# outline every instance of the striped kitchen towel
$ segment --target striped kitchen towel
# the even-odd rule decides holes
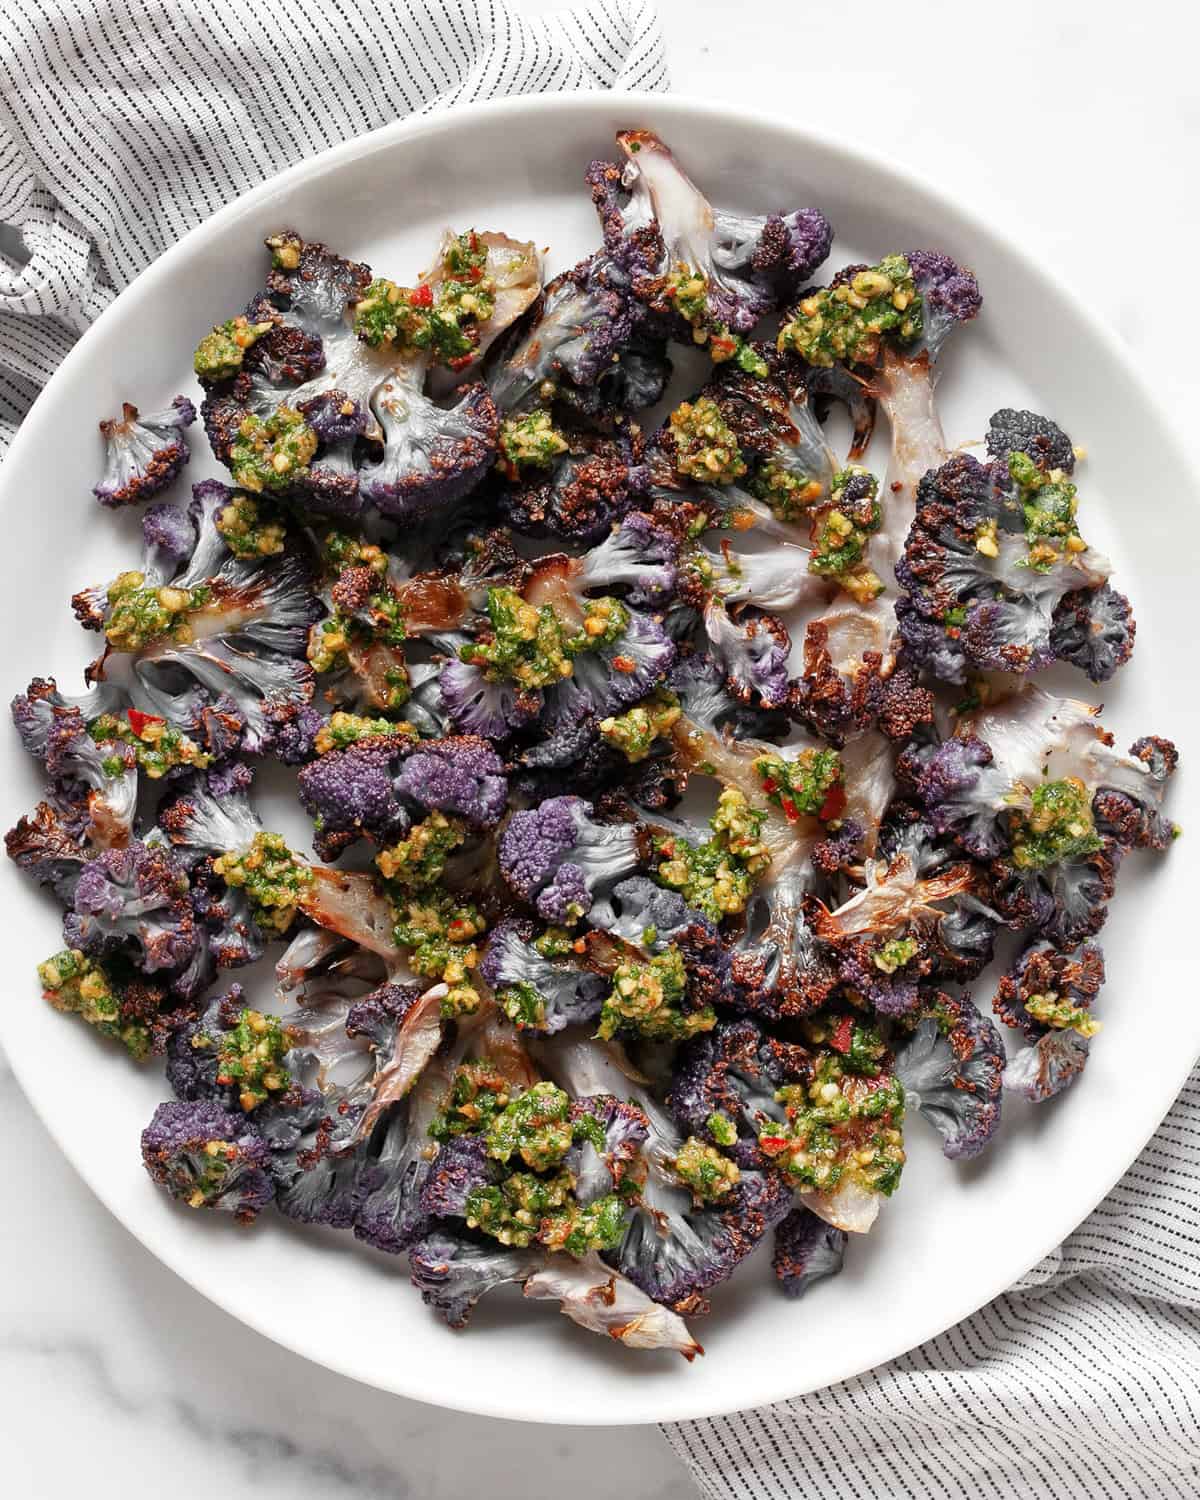
[[[373,0],[371,5],[340,7],[323,0],[27,0],[0,8],[0,453],[39,390],[78,335],[134,276],[185,232],[263,178],[344,140],[410,114],[503,95],[605,88],[659,90],[668,86],[662,37],[651,0],[599,0],[531,18],[503,0]]]

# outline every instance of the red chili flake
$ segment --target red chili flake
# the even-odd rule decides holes
[[[844,786],[840,781],[829,788],[824,802],[818,813],[820,819],[826,821],[839,817],[847,805],[847,798]]]
[[[127,717],[131,727],[136,736],[140,738],[148,725],[161,723],[165,722],[163,717],[144,713],[130,707],[127,711]]]
[[[848,1054],[851,1048],[854,1022],[852,1016],[846,1015],[840,1019],[830,1038],[830,1045],[832,1049],[842,1054]]]
[[[433,306],[433,294],[431,286],[427,283],[423,283],[413,290],[410,299],[410,306],[421,308],[429,308]]]

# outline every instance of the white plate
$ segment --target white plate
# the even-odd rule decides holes
[[[941,393],[950,444],[979,438],[993,408],[1028,404],[1052,414],[1091,454],[1080,475],[1087,535],[1115,559],[1117,584],[1132,596],[1139,624],[1135,663],[1104,696],[1121,744],[1146,731],[1175,737],[1188,753],[1198,746],[1193,606],[1200,576],[1188,464],[1114,338],[995,229],[896,169],[796,127],[719,107],[647,96],[588,95],[510,100],[381,130],[288,171],[219,212],[146,271],[79,342],[35,405],[0,473],[6,571],[2,610],[5,683],[15,692],[33,675],[54,673],[69,692],[88,653],[66,603],[75,588],[107,579],[136,554],[137,517],[112,518],[89,497],[102,459],[95,423],[128,398],[149,409],[176,394],[198,338],[262,282],[262,235],[289,225],[401,279],[421,267],[444,224],[496,228],[550,247],[553,270],[593,248],[598,234],[581,174],[592,156],[610,154],[615,129],[639,124],[661,132],[716,202],[749,212],[818,204],[838,231],[830,264],[930,244],[974,267],[986,295],[983,315],[949,351]],[[708,1354],[690,1366],[672,1355],[639,1355],[582,1332],[548,1309],[496,1293],[483,1300],[467,1335],[446,1332],[408,1285],[403,1263],[270,1216],[245,1234],[221,1217],[182,1212],[151,1186],[140,1165],[137,1136],[166,1089],[157,1066],[140,1072],[37,998],[32,967],[59,944],[52,904],[10,870],[5,876],[7,1001],[0,1012],[0,1036],[24,1089],[64,1152],[104,1203],[153,1253],[214,1302],[279,1343],[346,1375],[407,1396],[489,1415],[567,1423],[630,1423],[699,1417],[785,1398],[853,1375],[913,1347],[982,1306],[1061,1240],[1098,1202],[1154,1131],[1200,1050],[1192,945],[1196,839],[1186,837],[1164,860],[1129,859],[1104,941],[1110,978],[1101,999],[1105,1027],[1081,1085],[1038,1112],[1015,1109],[990,1155],[964,1168],[941,1160],[932,1133],[914,1119],[904,1185],[866,1241],[852,1245],[844,1274],[792,1305],[777,1292],[765,1266],[751,1267],[715,1295],[713,1316],[695,1326]],[[5,828],[37,800],[39,779],[12,732],[0,734]],[[1170,788],[1170,811],[1193,828],[1188,770]],[[212,472],[198,427],[189,481]]]

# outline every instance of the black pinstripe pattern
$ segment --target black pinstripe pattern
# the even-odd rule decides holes
[[[182,234],[248,187],[322,149],[408,114],[501,95],[605,87],[658,90],[668,86],[662,39],[651,0],[592,0],[571,10],[536,18],[520,16],[498,0],[234,0],[9,0],[0,10],[0,224],[12,230],[0,247],[24,244],[25,259],[0,254],[0,453],[36,394],[77,336],[133,277]]]

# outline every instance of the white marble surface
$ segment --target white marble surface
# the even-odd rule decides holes
[[[304,1363],[233,1322],[164,1270],[100,1207],[61,1159],[0,1060],[0,1169],[5,1205],[0,1236],[0,1470],[3,1492],[17,1500],[59,1500],[84,1489],[95,1500],[189,1500],[213,1494],[311,1500],[347,1496],[458,1500],[478,1490],[496,1497],[570,1494],[572,1500],[682,1500],[693,1489],[654,1429],[536,1429],[455,1415],[381,1395]],[[1195,8],[1169,0],[1113,11],[1090,0],[1024,0],[974,7],[957,0],[856,0],[854,7],[762,0],[750,7],[709,0],[661,0],[676,91],[776,110],[887,153],[1022,231],[1031,247],[1105,309],[1184,421],[1197,396],[1190,317],[1177,318],[1172,297],[1185,300],[1200,229],[1195,169],[1200,148],[1200,96],[1193,77],[1200,25]],[[1135,277],[1147,264],[1143,244],[1155,255],[1157,291],[1148,294]],[[524,0],[530,11],[554,8],[540,0]]]

